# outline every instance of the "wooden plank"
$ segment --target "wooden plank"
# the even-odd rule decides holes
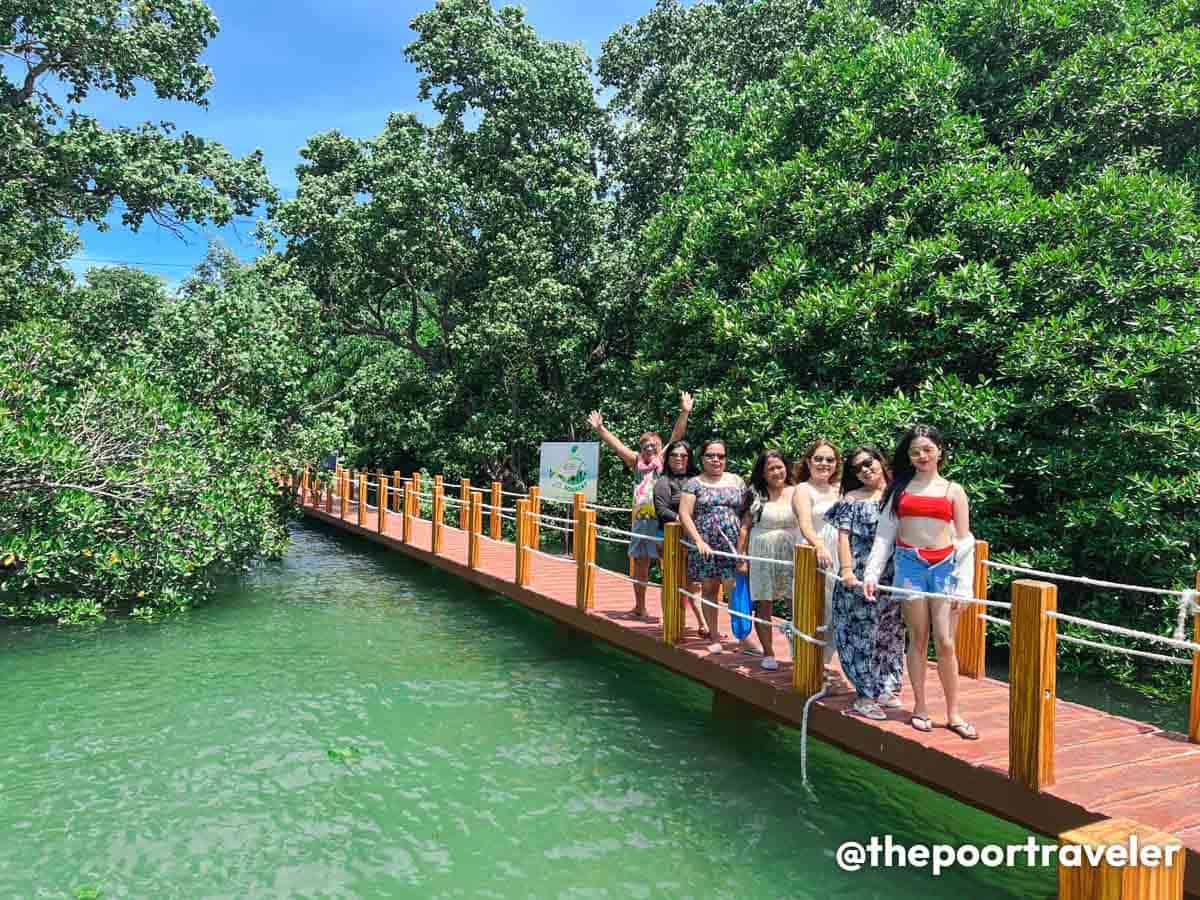
[[[959,617],[955,638],[957,660],[961,676],[977,679],[986,676],[985,660],[986,650],[986,623],[980,616],[987,608],[980,606],[967,606]],[[973,596],[978,599],[987,599],[989,571],[985,564],[989,554],[989,543],[976,540]]]
[[[825,620],[823,577],[818,574],[815,549],[807,544],[794,546],[793,569],[793,600],[794,622],[796,630],[813,638],[824,634],[818,630]],[[796,690],[807,697],[819,692],[823,685],[823,648],[797,636],[796,641],[796,658],[793,670],[793,685]],[[831,639],[831,635],[824,635],[825,639]]]

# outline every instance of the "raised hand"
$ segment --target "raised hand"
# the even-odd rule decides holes
[[[694,406],[694,400],[691,394],[686,391],[681,391],[680,400],[680,407],[681,411],[690,414]]]
[[[604,426],[603,418],[599,411],[592,411],[587,418],[589,425],[594,429],[598,431]]]

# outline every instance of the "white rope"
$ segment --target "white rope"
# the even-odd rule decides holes
[[[596,534],[596,539],[600,541],[624,547],[627,547],[629,542],[622,538],[618,539],[601,534]]]
[[[977,598],[915,590],[880,584],[876,586],[878,591],[895,594],[904,597],[921,597],[947,600],[965,605],[973,605],[1004,609],[1011,609],[1011,603],[986,600]]]
[[[827,695],[828,686],[823,686],[821,690],[807,700],[803,709],[801,729],[801,750],[802,784],[808,787],[807,770],[807,733],[809,713],[812,704]]]
[[[570,525],[574,524],[574,519],[550,516],[540,513],[535,514],[539,520],[552,522],[563,523]]]
[[[1185,591],[1180,599],[1176,626],[1173,633],[1174,638],[1182,640],[1184,636],[1187,623],[1188,616],[1200,616],[1200,601],[1197,590]]]
[[[515,514],[506,513],[502,511],[499,516],[504,520],[516,522],[517,518]]]
[[[589,563],[589,567],[613,576],[621,580],[637,585],[648,587],[657,587],[661,588],[661,584],[635,579],[620,572],[602,567],[594,563]]]
[[[586,508],[609,512],[632,513],[632,508],[614,507],[595,504],[588,504]]]
[[[527,546],[526,551],[535,555],[556,561],[569,563],[575,565],[576,561],[570,557],[557,555],[544,552],[540,550]]]
[[[571,529],[549,524],[542,523],[538,527],[567,534],[571,534],[572,533]]]
[[[1059,634],[1057,640],[1111,652],[1122,653],[1128,655],[1160,661],[1191,666],[1193,660],[1175,657],[1090,641],[1083,639]]]
[[[502,489],[500,493],[503,495],[524,498],[528,497],[527,493],[516,492],[506,491]]]
[[[541,500],[548,503],[569,506],[573,506],[574,500],[567,500],[545,496],[542,496]]]
[[[680,595],[692,598],[702,604],[719,609],[724,609],[731,616],[736,616],[759,624],[778,629],[789,638],[798,637],[816,646],[824,647],[829,642],[818,639],[796,629],[791,621],[783,620],[778,622],[761,619],[750,614],[740,612],[707,599],[700,595],[679,588],[678,591]]]
[[[979,613],[978,618],[990,623],[1006,627],[1011,627],[1011,621],[995,617],[989,616],[983,613]]]
[[[651,535],[638,534],[631,532],[607,526],[596,525],[596,531],[603,531],[607,533],[620,535],[635,539],[660,543],[664,543],[664,538]]]
[[[1090,586],[1168,596],[1182,597],[1188,594],[1188,591],[1171,590],[1098,580],[1079,576],[1066,575],[1050,572],[988,560],[984,560],[983,564],[989,567],[1038,576],[1052,579],[1089,585]]]
[[[1099,622],[1079,617],[1072,616],[1048,610],[1045,615],[1051,618],[1101,631],[1107,632],[1194,652],[1200,652],[1200,644],[1176,639]]]
[[[791,568],[795,566],[793,560],[789,560],[751,556],[714,550],[710,548],[712,554],[741,561],[761,562],[773,565],[785,566]],[[696,550],[696,546],[686,541],[681,541],[681,544],[689,549]]]

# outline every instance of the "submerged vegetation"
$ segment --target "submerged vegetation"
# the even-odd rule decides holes
[[[764,444],[795,450],[819,433],[842,445],[891,442],[912,421],[936,422],[950,439],[950,473],[971,495],[975,531],[1004,559],[1118,580],[1178,588],[1200,564],[1200,212],[1199,6],[1192,0],[978,0],[779,2],[663,0],[607,40],[595,65],[576,46],[540,39],[518,10],[478,0],[444,0],[415,18],[409,55],[437,124],[395,114],[367,141],[322,132],[302,147],[297,196],[279,200],[257,155],[236,160],[218,144],[156,126],[110,130],[78,111],[89,90],[151,84],[160,95],[203,104],[212,76],[197,58],[218,27],[202,0],[63,0],[53,13],[3,13],[0,25],[29,68],[4,66],[0,256],[0,615],[81,618],[122,604],[169,609],[199,600],[217,572],[281,550],[290,506],[271,478],[340,447],[362,466],[416,467],[521,483],[534,475],[540,441],[582,437],[585,411],[598,407],[630,433],[667,424],[676,389],[697,394],[691,434],[722,433],[740,471]],[[118,202],[126,224],[216,221],[265,207],[264,254],[248,267],[216,251],[176,295],[134,269],[97,270],[75,285],[60,264],[77,246],[72,224],[103,221]],[[1163,631],[1174,609],[1154,598],[1065,593],[1063,606],[1112,621]],[[1071,665],[1110,665],[1114,674],[1170,691],[1178,671],[1141,675],[1122,658],[1064,652]],[[51,74],[73,88],[65,110],[38,87]],[[614,467],[603,482],[614,493],[625,481]]]

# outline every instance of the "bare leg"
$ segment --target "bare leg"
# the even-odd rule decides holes
[[[634,584],[635,605],[631,613],[638,617],[644,617],[646,613],[646,588],[644,584]],[[636,557],[634,561],[634,578],[639,581],[644,582],[648,581],[650,572],[651,560],[647,557]]]
[[[720,648],[718,621],[719,621],[719,609],[716,605],[721,583],[720,578],[704,579],[702,586],[702,595],[707,602],[704,606],[703,612],[709,631],[709,637],[714,642],[710,645],[710,649]]]
[[[958,610],[952,610],[953,602],[940,598],[929,598],[931,628],[935,646],[939,676],[945,695],[947,706],[947,720],[950,725],[959,724],[964,721],[958,708],[958,665],[956,655],[955,634],[958,616]]]
[[[706,637],[709,633],[706,626],[705,619],[696,601],[690,597],[685,598],[693,613],[696,619],[698,633],[701,638]],[[700,585],[695,583],[688,583],[685,589],[692,594],[697,594],[700,590]]]
[[[924,597],[912,597],[905,600],[903,607],[905,620],[909,631],[909,644],[907,652],[907,665],[914,696],[913,716],[928,718],[928,712],[925,689],[927,665],[927,651],[930,627],[929,601]]]
[[[773,627],[760,624],[756,622],[754,627],[762,648],[764,657],[773,657]],[[765,621],[772,621],[773,603],[769,601],[756,604],[757,617]]]

